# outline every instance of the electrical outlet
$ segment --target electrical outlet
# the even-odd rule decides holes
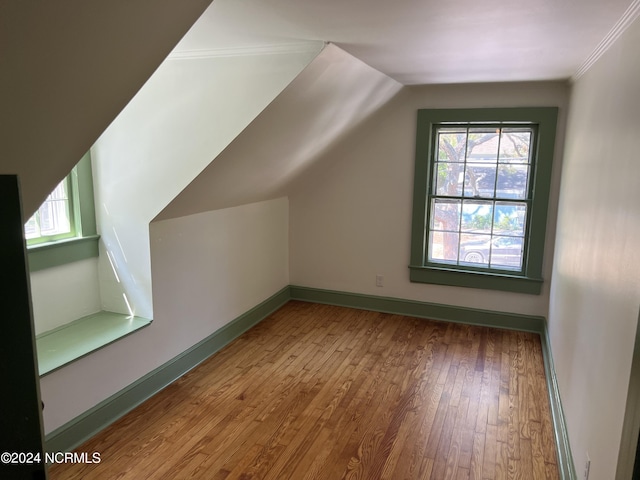
[[[383,287],[384,281],[384,276],[380,274],[377,274],[376,277],[376,286],[379,287]]]
[[[583,480],[587,480],[589,479],[590,465],[591,461],[588,453],[587,452],[586,457]]]

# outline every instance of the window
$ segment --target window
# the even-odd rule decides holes
[[[411,281],[512,291],[539,294],[542,283],[542,260],[545,237],[546,218],[557,115],[557,108],[519,108],[513,109],[419,110],[418,117],[411,256]]]
[[[25,234],[30,270],[35,271],[60,265],[87,258],[98,256],[98,237],[96,229],[90,154],[88,152],[65,179],[51,193],[37,211],[25,224]]]
[[[29,245],[66,238],[73,237],[75,233],[74,223],[71,221],[72,215],[72,206],[70,201],[71,183],[71,177],[67,176],[53,191],[46,199],[35,214],[29,219],[25,225],[25,236]]]

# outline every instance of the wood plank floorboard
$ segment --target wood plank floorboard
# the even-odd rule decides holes
[[[231,480],[317,479],[464,480],[537,479],[554,480],[559,478],[540,341],[536,334],[427,320],[340,307],[291,301],[232,343],[78,448],[77,452],[101,453],[100,464],[63,464],[51,466],[49,476],[51,480],[93,479],[210,479]]]

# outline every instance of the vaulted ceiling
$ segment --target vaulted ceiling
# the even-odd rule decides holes
[[[564,79],[575,75],[621,20],[640,11],[639,0],[515,0],[510,2],[465,0],[397,0],[393,1],[373,0],[215,0],[176,49],[181,52],[280,44],[311,40],[330,41],[369,65],[404,84],[456,83]]]

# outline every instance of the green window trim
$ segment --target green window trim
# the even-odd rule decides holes
[[[31,246],[27,249],[29,269],[32,272],[43,270],[94,257],[98,257],[99,253],[99,235],[93,235],[85,237],[79,237]]]
[[[411,242],[410,281],[415,282],[498,290],[534,294],[540,294],[543,282],[542,271],[546,226],[558,109],[554,107],[524,107],[520,108],[455,109],[423,109],[418,111]],[[535,151],[531,207],[529,212],[522,272],[505,273],[487,268],[451,266],[441,263],[435,264],[427,262],[426,251],[428,239],[428,187],[431,181],[430,175],[434,144],[432,140],[436,127],[442,124],[462,124],[468,124],[514,124],[533,125],[537,127],[538,133],[534,147]]]
[[[93,183],[90,152],[87,152],[78,163],[69,176],[71,195],[71,212],[74,236],[69,236],[45,242],[27,242],[27,249],[29,268],[32,272],[54,267],[89,258],[98,256],[98,244],[99,238],[96,225]]]

